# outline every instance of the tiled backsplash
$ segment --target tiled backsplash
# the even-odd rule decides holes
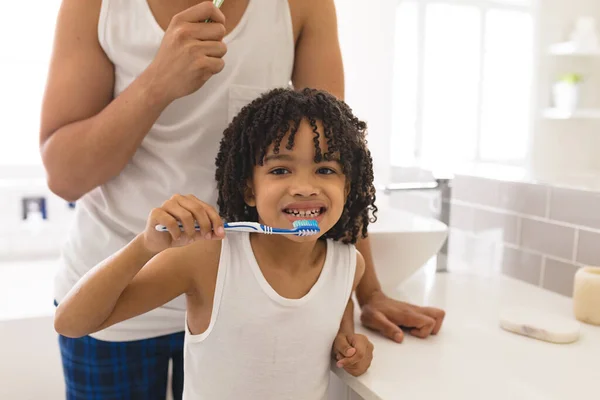
[[[67,202],[51,193],[43,179],[20,179],[18,180],[6,180],[0,181],[0,218],[2,222],[0,226],[0,260],[17,259],[50,258],[59,256],[60,247],[65,238],[73,218],[74,210],[70,208]],[[23,220],[22,199],[26,197],[44,197],[46,201],[47,220],[38,220],[34,218],[27,220]]]
[[[477,268],[503,272],[508,275],[568,296],[572,295],[574,275],[578,268],[585,265],[600,265],[600,193],[581,190],[565,189],[542,184],[509,182],[479,177],[460,175],[454,178],[452,198],[449,244],[450,271],[454,268]],[[395,195],[392,201],[397,206],[407,208],[420,214],[430,215],[429,205],[435,193],[406,193]]]

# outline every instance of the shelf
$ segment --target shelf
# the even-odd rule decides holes
[[[568,56],[581,56],[596,57],[600,57],[600,48],[592,49],[578,48],[576,44],[571,42],[565,42],[561,43],[558,43],[550,46],[548,52],[553,55]]]
[[[548,119],[563,119],[561,120],[570,119],[600,119],[600,109],[580,109],[573,112],[566,111],[553,108],[550,108],[543,111],[543,116]]]

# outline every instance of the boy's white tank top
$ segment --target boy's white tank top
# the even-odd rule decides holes
[[[119,175],[84,196],[77,202],[74,223],[62,251],[62,265],[55,279],[55,297],[59,302],[80,278],[95,265],[123,247],[137,234],[143,231],[147,217],[152,208],[159,206],[174,194],[193,194],[210,204],[216,205],[215,160],[223,131],[241,108],[262,93],[275,87],[287,87],[290,83],[294,60],[294,44],[292,22],[287,0],[250,0],[246,10],[238,24],[224,39],[228,48],[223,71],[209,79],[205,85],[195,93],[175,101],[167,107],[150,130],[131,160]],[[114,95],[118,96],[153,60],[164,35],[145,0],[102,0],[98,31],[100,44],[115,67],[115,82]],[[179,297],[165,306],[92,335],[98,339],[110,341],[126,341],[153,337],[183,331],[185,327],[185,300]]]
[[[233,399],[256,400],[317,400],[326,399],[333,342],[352,291],[357,257],[354,246],[328,240],[326,258],[320,277],[307,294],[298,300],[281,297],[268,283],[256,262],[247,233],[230,233],[223,242],[210,324],[205,333],[193,335],[186,329],[184,356],[184,400],[229,400]]]

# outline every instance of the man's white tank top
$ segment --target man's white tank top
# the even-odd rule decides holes
[[[357,255],[354,246],[328,240],[326,258],[320,277],[307,294],[298,300],[281,297],[268,283],[257,264],[247,233],[230,233],[223,242],[210,324],[205,332],[193,336],[186,328],[184,355],[184,400],[229,400],[233,399],[256,400],[326,400],[332,347],[346,306],[351,294],[355,273]]]
[[[55,298],[60,302],[71,288],[88,270],[124,246],[144,229],[147,217],[151,209],[160,205],[175,193],[192,194],[212,205],[216,205],[215,160],[223,131],[241,108],[266,90],[290,85],[294,59],[294,39],[288,0],[250,0],[246,10],[238,24],[224,39],[228,49],[223,70],[209,79],[206,84],[195,93],[175,101],[167,107],[150,130],[131,160],[119,175],[84,196],[77,202],[74,224],[62,250],[62,265],[55,279]],[[98,34],[100,44],[115,67],[115,82],[114,95],[118,96],[153,60],[164,35],[145,0],[103,0],[99,19]],[[160,308],[92,335],[97,339],[111,341],[126,341],[153,337],[183,331],[185,327],[185,300],[179,298]]]

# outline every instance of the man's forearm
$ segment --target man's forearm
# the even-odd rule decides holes
[[[369,237],[363,239],[359,239],[356,245],[357,250],[361,253],[365,261],[365,268],[363,276],[356,289],[356,296],[360,306],[364,305],[373,294],[381,291],[381,286],[375,272],[371,246]]]
[[[138,236],[114,255],[106,259],[85,274],[58,305],[55,315],[55,329],[61,334],[71,337],[80,337],[97,331],[101,325],[110,315],[113,311],[118,299],[136,275],[155,254],[144,248],[142,234]]]
[[[154,88],[152,82],[142,74],[119,96],[95,116],[63,126],[52,134],[41,147],[42,157],[47,174],[48,184],[52,191],[69,201],[75,201],[86,193],[117,175],[127,164],[154,123],[168,104]]]

